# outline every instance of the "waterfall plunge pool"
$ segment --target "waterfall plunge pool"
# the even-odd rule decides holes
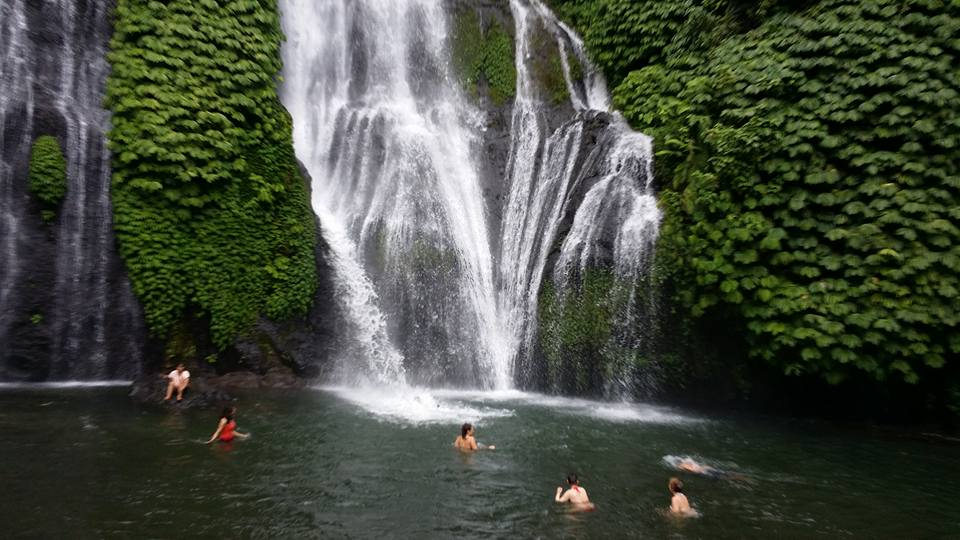
[[[164,412],[140,408],[127,399],[124,388],[0,388],[0,478],[6,490],[0,510],[6,538],[191,538],[712,538],[943,538],[960,536],[960,510],[951,498],[960,482],[960,466],[955,445],[933,443],[869,429],[850,429],[817,422],[697,416],[680,410],[562,398],[516,392],[390,391],[338,388],[240,395],[238,425],[253,437],[228,445],[203,446],[217,420],[217,411]],[[569,515],[552,502],[553,492],[568,471],[577,471],[599,509],[589,514]],[[670,500],[665,486],[670,476],[679,476],[700,518],[679,520],[662,513]],[[497,445],[497,450],[463,456],[450,446],[462,421],[475,421],[479,441]],[[735,479],[718,479],[677,472],[670,463],[687,454],[713,467],[738,474]]]

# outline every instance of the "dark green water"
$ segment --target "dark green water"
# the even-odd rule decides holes
[[[3,538],[705,538],[960,538],[960,448],[865,430],[852,431],[810,422],[695,418],[681,412],[547,398],[518,394],[471,394],[464,402],[444,393],[416,397],[357,394],[367,408],[331,392],[309,391],[241,396],[238,425],[253,438],[228,445],[201,445],[216,425],[216,411],[165,412],[143,409],[130,403],[122,389],[0,389],[0,477],[4,490],[0,512]],[[570,515],[552,503],[553,492],[568,470],[577,471],[599,509],[590,514]],[[745,477],[738,480],[705,478],[673,471],[663,456],[688,455]],[[670,500],[665,486],[670,475],[679,475],[700,518],[679,520],[662,513]],[[458,422],[478,419],[478,440],[498,445],[497,451],[463,455],[450,448]]]

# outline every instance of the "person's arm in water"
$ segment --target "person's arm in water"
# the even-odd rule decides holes
[[[205,444],[209,444],[215,441],[222,431],[223,427],[227,424],[227,418],[221,418],[218,425],[217,429],[211,437]]]
[[[474,451],[482,449],[493,450],[497,447],[494,445],[487,445],[478,443],[474,436],[469,435],[466,440],[468,448],[469,449]]]
[[[568,490],[563,494],[563,488],[558,486],[556,490],[555,497],[555,502],[562,503],[567,502],[570,498],[572,490]]]

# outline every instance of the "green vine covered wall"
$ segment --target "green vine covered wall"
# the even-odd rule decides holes
[[[59,143],[54,136],[44,135],[37,138],[34,142],[30,157],[29,172],[29,186],[30,190],[40,203],[42,219],[48,223],[55,219],[56,213],[66,194],[67,190],[66,161]]]
[[[260,314],[279,320],[307,312],[316,286],[315,227],[307,190],[292,150],[291,119],[276,97],[282,37],[276,3],[271,0],[175,0],[169,1],[119,0],[114,13],[115,27],[109,59],[112,65],[106,101],[113,114],[109,137],[113,160],[113,202],[115,227],[122,255],[152,332],[159,337],[176,328],[184,316],[207,320],[213,343],[222,348],[250,327]]]
[[[931,389],[929,404],[949,402],[960,410],[960,228],[960,41],[960,4],[935,0],[849,0],[744,2],[731,0],[660,2],[555,0],[552,4],[584,34],[588,50],[610,78],[615,104],[635,127],[655,136],[657,175],[665,217],[658,249],[657,274],[689,320],[712,321],[747,336],[746,352],[787,374],[817,376],[834,385],[852,379],[925,385]]]

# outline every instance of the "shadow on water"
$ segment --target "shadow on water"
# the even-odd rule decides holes
[[[139,409],[118,389],[6,389],[0,392],[0,476],[8,494],[0,510],[6,537],[91,537],[394,538],[946,538],[960,535],[960,510],[948,501],[960,478],[955,446],[839,430],[825,424],[691,418],[682,411],[561,399],[518,393],[427,392],[446,417],[411,408],[412,421],[396,413],[372,413],[362,403],[328,391],[251,394],[241,398],[238,428],[254,437],[229,444],[203,445],[217,424],[217,411],[165,412]],[[598,508],[595,512],[571,513],[552,502],[555,490],[575,470]],[[669,502],[667,479],[679,476],[700,519],[677,519],[664,512]],[[467,455],[450,448],[460,422],[475,422],[478,440],[498,448]],[[723,474],[705,475],[677,470],[675,460],[686,455]]]

